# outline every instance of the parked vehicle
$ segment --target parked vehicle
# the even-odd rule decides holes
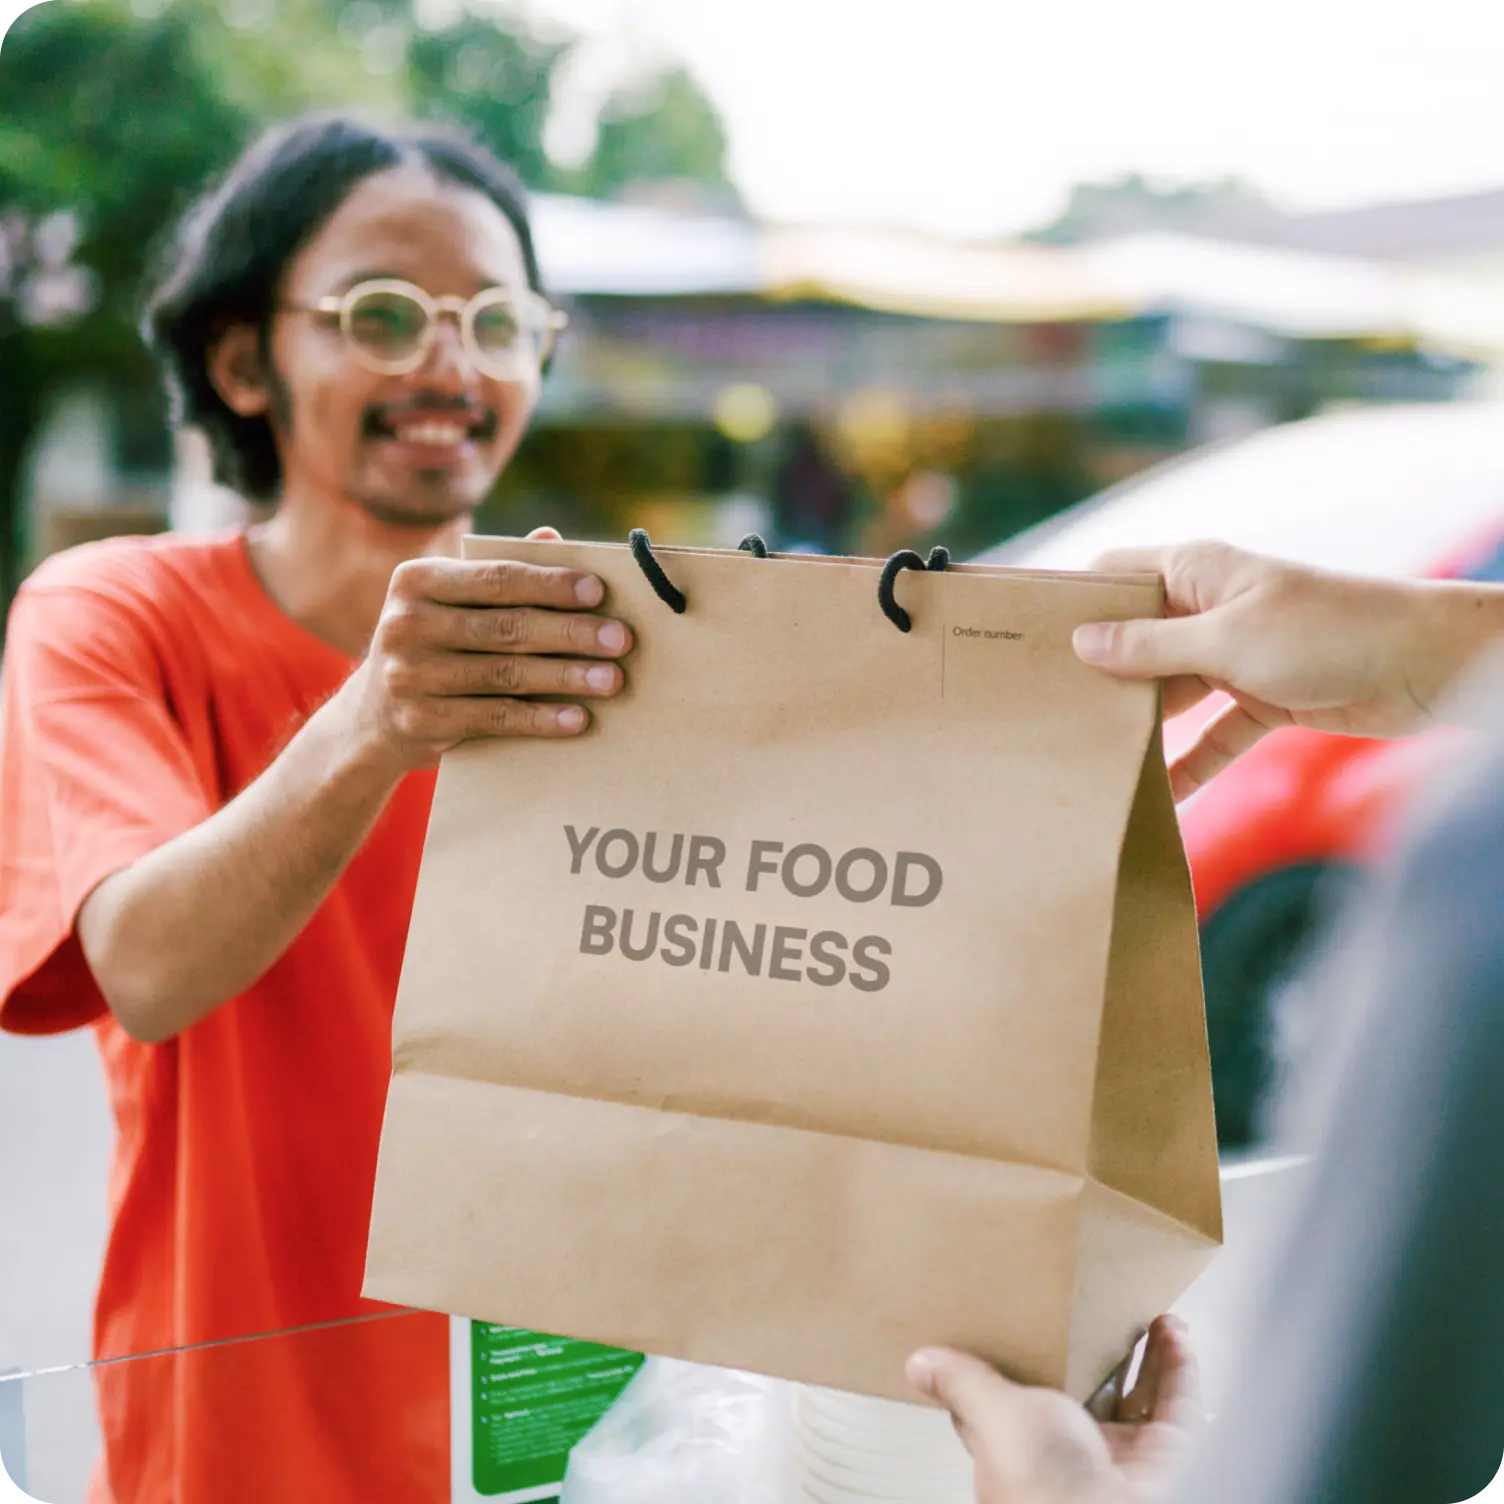
[[[1443,575],[1504,580],[1504,404],[1471,403],[1349,411],[1285,425],[1179,458],[1100,494],[981,556],[977,562],[1047,568],[1085,568],[1105,549],[1212,538],[1324,567],[1379,575]],[[1292,728],[1271,734],[1180,808],[1200,919],[1219,1137],[1225,1148],[1254,1146],[1264,1135],[1289,1041],[1285,988],[1352,880],[1387,849],[1418,791],[1439,776],[1465,743],[1468,733],[1441,729],[1392,743],[1346,738]],[[1166,726],[1167,746],[1182,745],[1223,701],[1218,696]]]

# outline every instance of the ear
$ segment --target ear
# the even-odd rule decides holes
[[[229,327],[210,347],[207,359],[207,372],[215,390],[231,411],[242,417],[265,416],[271,405],[271,392],[261,354],[259,331],[249,324],[236,324]]]

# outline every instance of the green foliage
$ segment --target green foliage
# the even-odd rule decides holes
[[[412,20],[405,7],[378,4],[373,0],[189,0],[172,0],[172,9],[181,13],[195,34],[218,93],[259,123],[316,109],[345,108],[380,117],[403,116],[410,106],[403,51]]]
[[[416,116],[453,123],[473,133],[536,187],[611,194],[636,181],[690,178],[726,190],[724,131],[713,107],[686,73],[667,73],[651,98],[617,96],[605,112],[595,153],[583,170],[564,175],[549,159],[542,142],[556,78],[574,39],[539,34],[518,20],[459,12],[450,25],[425,32],[408,0],[48,0],[15,22],[0,48],[0,392],[0,611],[15,580],[19,550],[17,497],[22,458],[54,388],[81,380],[138,396],[156,386],[135,328],[144,279],[155,249],[185,203],[225,169],[265,123],[312,109],[346,109],[377,117]],[[29,268],[16,260],[34,252],[37,224],[54,214],[69,215],[79,228],[73,263],[86,269],[99,296],[70,324],[28,328],[21,314]]]
[[[690,73],[682,68],[670,68],[642,85],[616,92],[607,102],[599,119],[597,140],[591,156],[575,178],[575,190],[596,197],[612,197],[637,184],[683,181],[720,191],[720,196],[734,202],[736,197],[727,169],[727,140],[719,112]]]
[[[1105,182],[1080,184],[1073,188],[1063,212],[1049,224],[1027,237],[1045,243],[1072,244],[1142,231],[1161,231],[1214,234],[1266,221],[1277,213],[1254,187],[1236,178],[1223,178],[1203,182],[1162,183],[1135,173]]]
[[[521,29],[506,30],[468,13],[443,30],[415,35],[408,53],[414,112],[421,117],[464,128],[516,169],[530,188],[553,187],[556,174],[542,144],[555,75],[572,48],[572,40],[536,37]]]

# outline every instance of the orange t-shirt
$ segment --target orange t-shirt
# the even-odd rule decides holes
[[[110,1190],[111,1225],[96,1308],[95,1356],[106,1359],[207,1343],[200,1351],[108,1365],[95,1371],[105,1448],[90,1504],[446,1504],[449,1498],[448,1327],[440,1316],[407,1314],[250,1343],[232,1340],[388,1311],[359,1297],[390,1051],[390,1024],[433,785],[432,774],[410,775],[309,926],[256,985],[177,1037],[156,1046],[134,1042],[110,1016],[73,930],[80,904],[98,882],[202,821],[258,775],[304,719],[352,672],[353,662],[285,617],[259,585],[239,531],[206,539],[127,539],[89,545],[48,560],[22,588],[11,616],[0,687],[0,1026],[25,1035],[93,1025],[104,1058],[117,1133]]]

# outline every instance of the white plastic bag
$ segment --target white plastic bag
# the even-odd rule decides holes
[[[775,1379],[661,1358],[649,1358],[608,1412],[572,1453],[559,1504],[787,1504],[790,1497],[788,1449],[789,1385]]]

